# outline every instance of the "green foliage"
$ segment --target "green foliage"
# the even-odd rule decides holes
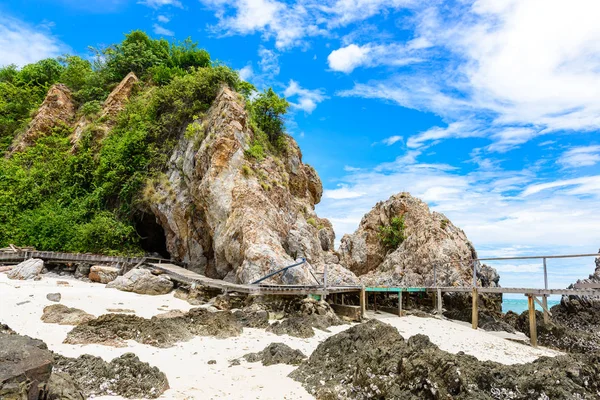
[[[59,58],[63,65],[65,65],[60,77],[60,81],[68,86],[73,91],[78,91],[84,88],[89,82],[93,73],[92,66],[90,62],[77,56],[67,56]]]
[[[379,229],[379,237],[382,243],[386,248],[394,250],[405,240],[405,235],[404,231],[405,229],[404,214],[400,217],[393,217],[390,222],[390,225],[380,226]]]
[[[241,169],[242,173],[245,178],[248,178],[252,176],[253,174],[253,172],[251,168],[247,165],[243,165]]]
[[[308,224],[314,226],[312,227],[317,227],[317,224],[315,218],[311,217],[306,220],[306,221]]]
[[[440,225],[442,230],[445,230],[448,225],[449,221],[447,219],[443,219],[442,221],[441,219]]]
[[[93,100],[88,102],[87,102],[81,106],[80,111],[82,115],[87,116],[94,116],[98,114],[101,110],[102,108],[102,102],[101,102],[97,100]]]
[[[42,86],[48,87],[52,84],[58,81],[63,72],[64,68],[56,59],[46,59],[24,66],[19,73],[19,79],[20,81],[29,85]]]
[[[247,150],[245,151],[245,155],[250,158],[252,158],[258,161],[262,161],[263,160],[265,156],[265,152],[263,146],[260,142],[255,140]]]
[[[271,143],[276,143],[279,138],[284,132],[284,125],[283,116],[287,111],[289,104],[284,98],[280,97],[270,88],[262,93],[258,94],[254,100],[249,104],[250,114],[259,129],[266,134]]]

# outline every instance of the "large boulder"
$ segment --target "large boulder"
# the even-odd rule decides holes
[[[430,211],[427,204],[405,192],[391,196],[388,200],[377,203],[373,209],[363,217],[357,231],[342,238],[339,251],[341,263],[358,275],[363,283],[370,286],[393,286],[416,287],[431,286],[434,282],[434,267],[436,271],[436,286],[470,286],[473,281],[473,261],[477,256],[475,249],[462,230],[453,225],[443,214]],[[490,267],[483,268],[477,263],[479,285],[485,283],[491,287],[497,284],[497,275]],[[398,227],[403,224],[403,228],[396,229],[396,237],[403,236],[396,245],[385,240],[386,236],[385,232],[391,230],[394,224]]]
[[[40,259],[31,258],[33,259],[26,260],[17,265],[11,270],[7,274],[8,278],[18,280],[24,280],[33,279],[37,277],[41,272],[44,267],[44,262]]]
[[[107,285],[108,288],[115,288],[123,291],[132,292],[140,294],[156,295],[160,295],[168,293],[173,289],[173,283],[167,275],[154,275],[149,270],[143,269],[133,269],[124,275],[118,277]]]
[[[107,284],[111,282],[117,278],[119,274],[119,268],[103,265],[95,265],[90,268],[89,277],[91,281],[100,283]]]
[[[15,334],[0,333],[0,399],[19,399],[36,400],[43,397],[46,390],[46,386],[52,371],[53,356],[42,341]]]
[[[333,272],[343,269],[333,249],[334,233],[330,222],[317,216],[314,210],[322,195],[322,184],[315,170],[302,162],[302,154],[296,142],[289,136],[281,137],[281,152],[277,156],[270,154],[260,160],[245,154],[257,137],[250,126],[248,116],[240,96],[227,88],[222,88],[207,115],[191,123],[181,135],[178,143],[172,154],[165,174],[148,183],[145,191],[149,208],[165,231],[167,248],[172,257],[187,264],[196,271],[209,277],[242,283],[250,283],[275,270],[294,263],[300,258],[305,258],[307,263],[272,278],[270,282],[302,284],[316,284],[311,274],[323,269],[325,264],[330,264]],[[346,284],[358,283],[355,276],[347,272],[334,274],[337,280]]]

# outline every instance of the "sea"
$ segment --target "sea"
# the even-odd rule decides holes
[[[527,298],[521,299],[504,298],[502,304],[502,312],[505,313],[509,311],[512,311],[518,314],[520,314],[524,311],[528,310],[528,302]],[[548,307],[550,308],[555,305],[560,303],[560,299],[558,300],[548,299]],[[542,312],[542,309],[536,302],[536,309]]]

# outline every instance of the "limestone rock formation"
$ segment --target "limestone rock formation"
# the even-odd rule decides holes
[[[115,124],[117,115],[124,107],[130,96],[135,85],[139,80],[133,72],[130,72],[113,90],[106,99],[103,104],[102,110],[96,120],[104,122],[97,124],[95,131],[100,133],[99,137],[95,137],[96,141],[102,139],[106,134]],[[70,141],[74,145],[73,149],[76,149],[77,145],[85,132],[92,122],[88,117],[82,116],[76,124]]]
[[[363,283],[373,286],[427,286],[434,283],[434,265],[436,269],[436,284],[440,286],[470,286],[473,281],[473,259],[477,257],[475,249],[462,230],[453,225],[443,214],[430,211],[427,204],[405,192],[394,195],[385,201],[377,203],[373,209],[364,216],[356,232],[342,238],[339,250],[341,263],[358,275]],[[381,228],[391,226],[394,218],[400,218],[404,225],[403,232],[404,240],[395,248],[385,245],[380,233]],[[478,285],[484,283],[494,287],[497,283],[497,274],[489,267],[483,268],[478,264]]]
[[[49,134],[55,128],[61,125],[70,126],[76,114],[76,108],[72,98],[71,92],[65,84],[55,84],[49,90],[44,100],[24,133],[16,138],[12,146],[11,153],[22,151],[35,142],[37,138]]]
[[[140,294],[156,295],[160,295],[168,293],[172,290],[174,285],[170,278],[166,275],[154,275],[149,271],[145,269],[133,269],[124,275],[118,277],[107,285],[107,288],[115,288],[124,291],[132,292]]]
[[[62,325],[78,325],[95,319],[95,316],[87,313],[80,309],[72,308],[59,304],[55,304],[53,305],[47,306],[43,309],[43,313],[41,320],[46,323],[54,323]]]
[[[115,267],[103,265],[95,265],[90,268],[89,278],[92,282],[96,282],[100,283],[107,284],[111,282],[117,278],[119,274],[119,269]]]
[[[223,88],[205,117],[194,122],[186,131],[195,133],[191,137],[182,133],[179,143],[173,152],[165,175],[148,185],[146,192],[150,198],[148,206],[166,233],[167,249],[172,256],[209,277],[244,283],[249,283],[275,270],[294,263],[300,257],[306,258],[308,264],[288,270],[285,275],[276,276],[272,281],[302,284],[317,284],[311,273],[322,271],[327,264],[329,276],[338,283],[356,283],[355,277],[341,267],[333,248],[334,234],[330,222],[317,216],[314,210],[322,195],[322,185],[314,169],[303,163],[300,150],[292,137],[285,137],[286,149],[282,157],[268,156],[261,161],[252,160],[244,155],[254,137],[244,107],[238,95],[227,88]]]
[[[24,261],[17,265],[11,270],[7,273],[8,279],[23,280],[33,279],[38,277],[44,267],[44,262],[40,259],[30,259]]]

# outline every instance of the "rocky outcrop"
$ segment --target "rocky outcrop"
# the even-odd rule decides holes
[[[80,309],[72,308],[59,304],[47,306],[43,309],[43,313],[41,320],[46,323],[54,323],[62,325],[78,325],[95,319],[95,316],[87,313]]]
[[[170,278],[166,275],[154,275],[149,270],[143,269],[133,269],[124,275],[116,278],[107,285],[107,288],[115,288],[124,291],[150,295],[160,295],[168,293],[172,290],[174,285]]]
[[[40,393],[43,397],[46,392],[46,385],[51,376],[53,357],[44,342],[24,336],[14,334],[0,333],[0,399],[20,399],[37,400]]]
[[[275,270],[294,263],[301,257],[306,258],[308,264],[291,269],[271,280],[288,283],[316,284],[311,273],[321,272],[327,264],[331,283],[354,283],[356,278],[341,267],[333,248],[334,235],[330,222],[317,216],[313,208],[321,199],[322,185],[314,169],[303,163],[300,150],[292,137],[285,137],[285,149],[279,157],[269,156],[259,161],[244,155],[254,138],[243,103],[238,95],[227,88],[223,87],[206,116],[193,122],[182,135],[171,157],[165,175],[148,183],[146,190],[148,206],[166,233],[167,248],[172,257],[184,262],[197,271],[210,277],[245,283],[251,282]]]
[[[453,225],[443,214],[430,211],[427,204],[405,192],[394,195],[385,201],[377,203],[373,209],[364,216],[356,232],[342,238],[339,250],[341,263],[358,275],[363,283],[373,286],[396,286],[421,287],[433,284],[434,276],[434,265],[436,269],[436,284],[440,286],[470,286],[473,281],[473,259],[477,258],[475,249],[462,230]],[[404,227],[395,235],[404,237],[396,248],[388,246],[382,238],[381,230],[392,226],[394,217],[402,220]],[[484,270],[478,265],[478,284],[496,285],[497,281],[488,266]]]
[[[107,284],[111,282],[116,279],[119,275],[119,268],[103,265],[95,265],[90,268],[89,276],[88,276],[91,281],[100,283]]]
[[[44,262],[40,259],[30,259],[20,263],[7,273],[8,279],[23,280],[33,279],[38,277],[44,267]]]
[[[589,311],[593,309],[600,314],[600,296],[562,296],[561,301],[561,305],[567,310],[572,313],[583,312]],[[571,285],[567,288],[572,289],[581,286],[591,285],[600,287],[600,257],[595,258],[595,270],[593,274],[590,274],[588,278],[579,280],[574,284]]]
[[[76,113],[76,109],[71,92],[65,84],[55,84],[49,90],[47,95],[23,134],[18,136],[13,143],[10,154],[21,151],[35,143],[36,139],[49,134],[53,129],[62,125],[69,126],[71,125]]]
[[[261,362],[265,366],[279,364],[298,365],[307,357],[299,350],[294,349],[283,343],[272,343],[262,351],[255,353],[250,353],[243,356],[244,359],[249,362]]]
[[[447,399],[596,399],[600,390],[600,355],[596,354],[543,357],[531,363],[510,365],[503,365],[488,361],[481,361],[463,353],[451,354],[441,350],[424,335],[415,335],[405,341],[394,327],[375,320],[371,320],[330,337],[320,344],[307,360],[289,376],[303,384],[307,391],[319,399]]]
[[[101,122],[96,123],[94,127],[95,140],[101,140],[115,124],[118,113],[123,110],[132,93],[134,87],[139,80],[133,72],[130,72],[113,90],[104,102],[100,113],[96,120]],[[71,142],[73,145],[73,150],[76,150],[77,146],[83,135],[94,121],[86,116],[82,116],[75,125],[71,138]]]

